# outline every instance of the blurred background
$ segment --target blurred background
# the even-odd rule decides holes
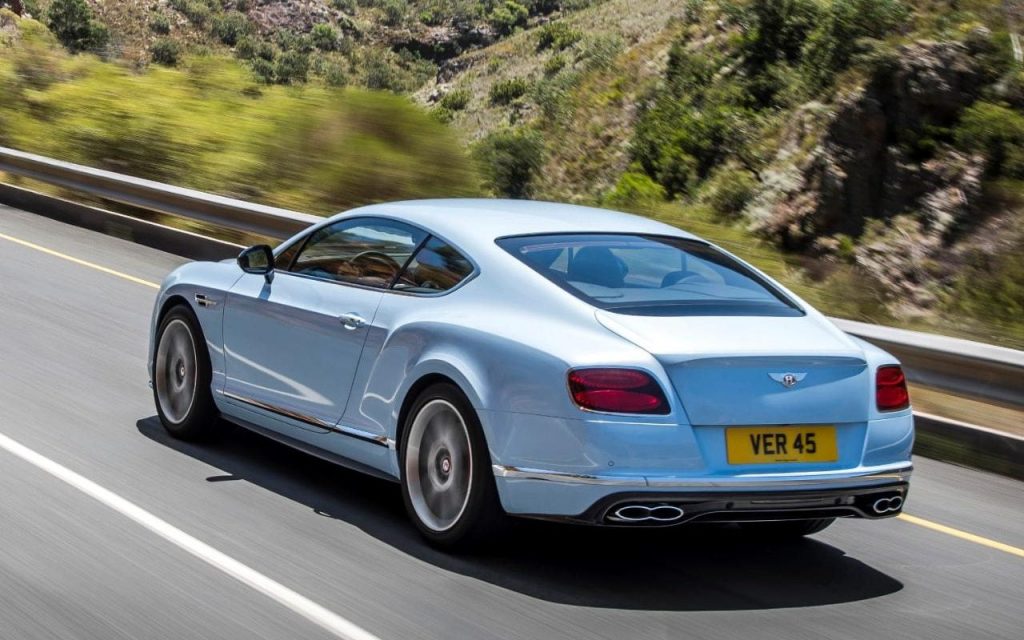
[[[1016,348],[1024,348],[1024,86],[1017,1],[982,0],[0,0],[0,146],[295,210],[326,214],[369,202],[422,197],[487,195],[567,201],[639,212],[698,233],[751,260],[830,315],[965,337]]]

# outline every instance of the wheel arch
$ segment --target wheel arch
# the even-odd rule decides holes
[[[195,311],[185,296],[176,293],[168,296],[162,303],[156,318],[156,326],[159,327],[165,317],[175,305],[183,305],[189,308],[194,314]]]
[[[151,327],[148,359],[149,371],[150,376],[153,376],[156,357],[156,350],[158,346],[160,328],[167,314],[175,307],[179,305],[183,305],[190,309],[194,315],[195,311],[189,304],[187,298],[179,294],[172,294],[167,296],[164,300],[158,302],[158,306],[153,318]]]
[[[436,384],[449,384],[457,388],[465,395],[460,385],[450,377],[442,373],[432,372],[423,375],[412,383],[405,393],[397,417],[397,421],[395,429],[395,445],[396,451],[400,451],[405,435],[405,424],[412,407],[421,394],[428,388]]]

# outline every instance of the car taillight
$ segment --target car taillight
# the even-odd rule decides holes
[[[575,403],[581,408],[588,410],[616,413],[643,414],[669,414],[669,407],[660,386],[649,374],[639,370],[614,368],[592,368],[570,371],[568,377],[568,382],[570,393]]]
[[[895,411],[909,407],[909,394],[907,389],[905,376],[900,366],[892,365],[879,367],[876,374],[876,403],[879,411]]]

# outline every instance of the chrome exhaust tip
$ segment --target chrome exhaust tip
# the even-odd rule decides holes
[[[898,512],[901,508],[904,501],[902,496],[897,495],[891,497],[883,498],[876,500],[872,505],[872,509],[875,514],[881,515]]]
[[[615,508],[607,518],[609,521],[630,524],[638,523],[659,524],[669,524],[681,520],[685,514],[682,508],[673,505],[661,504],[648,505],[644,504],[627,504]]]

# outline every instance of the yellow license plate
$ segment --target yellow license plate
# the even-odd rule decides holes
[[[809,425],[805,426],[771,426],[726,428],[727,459],[730,464],[786,463],[793,462],[833,462],[838,460],[838,454],[835,427],[822,425]]]

